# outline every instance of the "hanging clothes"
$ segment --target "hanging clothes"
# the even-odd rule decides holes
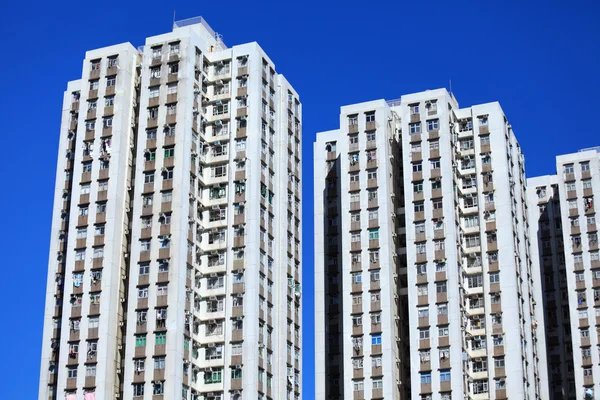
[[[76,394],[74,393],[67,393],[66,396],[66,400],[76,400]]]
[[[95,400],[95,392],[86,392],[84,396],[84,400]]]

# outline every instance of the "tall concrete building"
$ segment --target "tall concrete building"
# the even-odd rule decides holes
[[[296,399],[301,398],[301,176],[301,126],[302,108],[298,95],[256,42],[228,48],[202,18],[176,22],[171,33],[148,38],[141,49],[125,44],[87,52],[81,80],[69,82],[64,101],[50,255],[39,399],[100,399]]]
[[[332,390],[346,398],[406,398],[409,389],[411,399],[464,399],[547,398],[545,363],[539,363],[540,352],[545,349],[545,337],[536,332],[544,320],[537,297],[531,263],[523,155],[511,127],[498,102],[461,108],[451,94],[442,89],[407,95],[393,102],[377,101],[342,108],[340,130],[320,133],[315,144],[315,284],[317,356],[317,397]],[[374,291],[361,280],[369,273],[371,282],[380,278],[381,306],[389,309],[381,314],[381,324],[364,332],[356,328],[378,310],[362,306]],[[383,345],[383,370],[364,374],[364,362],[374,364]],[[369,198],[377,197],[377,221],[372,225]],[[377,144],[377,167],[369,165],[374,139]],[[378,257],[376,268],[370,264],[374,248]],[[350,172],[352,162],[366,166]],[[330,179],[332,172],[338,183],[336,188]],[[331,263],[336,274],[329,274]],[[371,239],[379,239],[376,248]],[[338,376],[340,384],[330,376]]]
[[[563,227],[564,222],[561,216],[560,201],[557,176],[543,176],[527,179],[527,196],[529,216],[533,273],[538,275],[534,280],[534,284],[538,286],[538,304],[543,306],[545,324],[543,328],[546,336],[546,351],[540,353],[540,362],[546,362],[549,382],[549,399],[576,399],[571,331],[570,310],[567,287],[566,259],[564,250]]]
[[[316,399],[358,399],[371,398],[408,399],[410,380],[406,373],[408,366],[408,313],[406,297],[400,296],[401,287],[406,287],[406,271],[405,256],[400,248],[403,226],[402,169],[399,138],[399,121],[384,100],[379,100],[341,108],[340,129],[318,134],[314,147],[315,163],[315,319]]]
[[[600,196],[600,148],[594,148],[556,157],[557,176],[530,178],[530,209],[538,206],[540,266],[545,275],[544,284],[556,288],[553,293],[544,292],[549,315],[546,328],[549,340],[558,347],[549,350],[548,355],[554,388],[554,375],[566,376],[567,382],[563,386],[569,397],[557,394],[556,398],[594,398],[599,391],[598,380],[600,373],[600,261],[595,205],[595,198]],[[550,195],[556,199],[553,207],[546,205],[543,199]],[[567,360],[566,364],[560,370],[556,364],[563,359]],[[563,222],[559,225],[547,217],[552,215]],[[559,344],[554,338],[558,326],[563,331],[558,333]],[[558,258],[551,257],[557,249],[559,254]],[[557,321],[551,325],[554,316]],[[547,182],[555,187],[550,188]]]

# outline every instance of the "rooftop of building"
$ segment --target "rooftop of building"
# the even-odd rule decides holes
[[[177,29],[194,25],[200,25],[207,31],[208,31],[211,36],[214,37],[218,45],[220,45],[221,49],[226,49],[227,47],[222,39],[222,35],[214,31],[202,16],[198,16],[190,18],[176,21],[173,22],[172,30],[174,31]]]

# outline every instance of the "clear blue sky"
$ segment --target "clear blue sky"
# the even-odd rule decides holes
[[[465,3],[450,1],[330,1],[192,2],[148,0],[135,5],[129,2],[7,1],[3,3],[0,26],[3,53],[1,102],[3,143],[8,149],[2,161],[4,174],[0,208],[3,212],[0,232],[4,289],[0,293],[4,306],[0,334],[3,349],[0,373],[4,377],[3,398],[36,399],[51,215],[62,96],[67,81],[79,78],[85,51],[127,41],[140,46],[146,37],[170,31],[174,8],[179,19],[202,15],[229,45],[257,40],[297,90],[304,105],[304,191],[304,375],[304,399],[314,398],[313,360],[312,235],[312,144],[316,131],[337,128],[340,105],[382,98],[391,99],[407,93],[448,86],[450,78],[459,104],[466,106],[480,102],[500,101],[525,151],[528,176],[554,173],[554,155],[600,144],[599,128],[593,122],[598,116],[598,96],[600,88],[599,2],[552,1],[482,1]],[[21,171],[27,171],[28,180],[23,180]]]

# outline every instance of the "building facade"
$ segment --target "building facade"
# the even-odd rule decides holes
[[[591,398],[599,392],[598,381],[600,373],[600,258],[595,207],[595,198],[600,195],[600,156],[599,149],[595,148],[557,157],[557,173],[560,202],[560,213],[563,223],[562,231],[565,253],[566,275],[571,328],[573,367],[576,394],[577,398]]]
[[[549,382],[549,399],[576,399],[571,331],[570,308],[568,298],[566,264],[564,248],[563,229],[564,223],[561,216],[560,201],[557,176],[542,176],[527,179],[527,196],[530,226],[531,252],[533,266],[532,271],[539,276],[534,278],[534,284],[538,286],[537,291],[539,299],[535,300],[543,306],[545,324],[543,328],[546,336],[546,352],[540,352],[540,363],[546,362]]]
[[[547,357],[550,385],[553,398],[574,398],[594,399],[599,389],[598,384],[600,357],[600,258],[596,220],[595,199],[599,194],[600,180],[600,148],[592,148],[556,157],[556,175],[528,179],[528,192],[530,216],[538,221],[537,225],[532,224],[532,234],[538,237],[538,267],[541,273],[546,317]]]
[[[358,131],[352,106],[342,108],[341,131],[319,133],[315,147],[315,286],[317,354],[325,354],[327,361],[317,358],[317,395],[327,392],[331,375],[343,368],[343,375],[350,378],[344,386],[344,399],[353,391],[356,398],[400,398],[401,393],[384,390],[388,378],[397,387],[410,388],[411,399],[455,398],[490,399],[517,398],[546,398],[545,365],[539,365],[539,352],[545,348],[545,338],[536,331],[544,316],[536,305],[528,229],[523,156],[513,131],[498,103],[489,103],[461,109],[452,95],[442,89],[407,95],[396,101],[359,104]],[[350,147],[355,143],[352,134],[358,134],[357,143],[368,142],[372,131],[386,133],[391,137],[377,147],[378,154],[391,155],[395,146],[401,149],[396,158],[385,157],[387,173],[377,175],[378,180],[394,178],[396,183],[385,187],[387,199],[396,199],[397,205],[379,213],[378,225],[390,229],[385,234],[398,238],[398,242],[380,239],[379,254],[396,254],[399,264],[391,257],[381,266],[402,277],[388,295],[405,303],[392,316],[409,330],[407,335],[393,325],[381,325],[382,339],[389,336],[410,354],[410,367],[405,357],[398,362],[391,375],[383,374],[384,393],[371,391],[373,377],[352,376],[360,362],[348,346],[356,335],[355,322],[360,313],[353,312],[355,274],[351,249],[359,242],[362,252],[369,249],[352,226],[352,190],[348,209],[341,199],[336,224],[342,223],[334,242],[324,235],[330,224],[332,198],[318,198],[329,183],[325,177],[335,168],[339,168],[340,194],[349,188],[369,189],[369,168],[366,187],[344,168]],[[332,263],[322,243],[340,247],[343,258],[338,260],[338,278],[326,276],[326,263]],[[327,353],[332,332],[344,342],[339,362],[332,365]],[[335,141],[339,167],[325,162],[325,156],[334,161],[327,145]],[[327,291],[341,290],[332,310]],[[337,313],[339,331],[332,330],[331,315]],[[402,352],[389,352],[392,359]],[[363,129],[360,124],[362,118],[368,126]],[[399,379],[409,373],[411,378]],[[365,158],[370,149],[365,147]],[[406,306],[407,314],[400,312]]]
[[[316,399],[376,398],[407,399],[410,381],[406,373],[408,356],[408,314],[406,296],[399,295],[402,290],[406,291],[406,271],[405,256],[400,246],[403,227],[401,155],[398,131],[399,121],[384,100],[342,107],[340,118],[340,129],[318,134],[314,147],[315,161],[315,287]]]
[[[128,44],[87,53],[82,80],[69,84],[65,102],[60,146],[71,149],[72,159],[59,158],[39,399],[65,397],[74,399],[113,398],[256,399],[301,399],[301,172],[301,104],[296,92],[256,42],[228,48],[202,18],[175,22],[172,32],[146,39],[146,45],[137,50]],[[98,240],[99,220],[74,222],[83,204],[79,192],[85,191],[86,143],[97,135],[99,149],[106,149],[105,132],[111,114],[110,169],[107,177],[95,178],[94,162],[103,163],[101,153],[92,158],[90,199],[100,193],[95,181],[108,178],[106,242]],[[107,111],[109,93],[94,93],[107,103],[103,116],[104,129],[94,128],[99,118],[88,112],[79,124],[77,117],[90,108],[97,73],[101,75],[105,64],[115,70],[114,107]],[[66,299],[83,293],[83,312],[74,313],[75,305],[53,298],[60,288]],[[97,233],[87,241],[78,242],[80,225]],[[71,107],[71,93],[79,91],[79,105]],[[71,127],[77,127],[74,147],[68,132]],[[72,357],[72,349],[89,352]],[[64,197],[80,203],[74,208]],[[62,218],[64,206],[71,218]],[[64,184],[72,188],[63,194]],[[57,272],[64,279],[59,286]],[[61,240],[63,230],[69,240]],[[78,274],[80,261],[83,281]],[[73,320],[80,319],[75,330]],[[111,61],[117,53],[119,62]]]

